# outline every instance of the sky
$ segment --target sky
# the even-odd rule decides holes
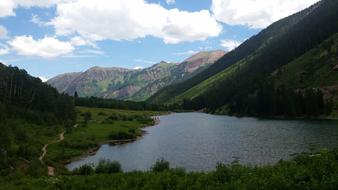
[[[243,42],[277,20],[297,12],[313,4],[319,0],[174,0],[37,0],[0,0],[0,62],[22,68],[32,75],[45,80],[63,73],[84,71],[94,66],[108,67],[145,68],[161,61],[174,62],[179,62],[200,51],[222,50],[229,51],[235,48]]]

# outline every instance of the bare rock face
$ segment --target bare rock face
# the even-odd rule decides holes
[[[218,60],[226,54],[226,52],[221,50],[216,50],[218,51],[206,51],[200,52],[194,55],[182,62],[183,64],[187,62],[187,66],[186,71],[189,73],[191,73],[195,71],[201,67],[206,65],[215,63]]]
[[[68,73],[60,75],[57,76],[49,80],[48,81],[47,83],[56,88],[59,92],[63,92],[66,91],[67,88],[70,83],[76,78],[82,74],[81,72],[76,72],[78,73]]]
[[[47,81],[47,83],[57,88],[59,92],[64,92],[74,96],[75,90],[80,97],[86,97],[93,96],[107,98],[124,99],[140,101],[144,100],[152,95],[162,88],[180,80],[183,80],[191,75],[201,71],[214,63],[224,55],[225,51],[217,50],[219,51],[201,52],[196,54],[178,64],[170,63],[163,61],[148,68],[135,70],[115,67],[110,68],[96,67],[91,68],[84,72],[80,73],[68,73],[57,76]]]

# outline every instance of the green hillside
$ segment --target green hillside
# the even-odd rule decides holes
[[[327,40],[318,46],[311,50],[292,62],[282,67],[275,71],[272,75],[272,80],[274,81],[276,88],[285,87],[291,89],[300,90],[298,89],[315,88],[320,89],[324,93],[324,97],[328,100],[333,102],[334,106],[333,110],[335,111],[334,115],[338,115],[336,113],[338,109],[338,33]]]
[[[335,34],[330,38],[317,47],[311,50],[292,62],[280,68],[273,74],[276,86],[280,86],[284,85],[290,88],[324,87],[329,86],[334,86],[338,85],[338,34]]]
[[[187,80],[167,87],[160,90],[155,94],[148,99],[149,102],[154,103],[159,103],[159,104],[171,102],[173,97],[178,96],[183,93],[207,79],[226,69],[237,62],[247,58],[255,53],[259,49],[266,46],[266,44],[282,35],[286,33],[311,13],[318,5],[318,4],[311,7],[293,15],[274,23],[262,31],[258,34],[252,37],[246,41],[234,50],[228,53],[219,60],[214,64],[207,69],[202,72]]]
[[[234,113],[257,114],[257,105],[260,89],[270,89],[271,83],[269,78],[273,72],[303,55],[338,32],[338,15],[338,2],[333,0],[324,0],[301,12],[277,22],[273,24],[265,30],[225,56],[212,66],[192,79],[177,85],[170,86],[162,90],[149,99],[150,102],[167,104],[176,103],[180,103],[185,109],[196,109],[207,108],[208,111],[214,112],[220,109],[229,113]],[[231,62],[229,56],[234,54],[238,54],[242,51],[249,50],[246,45],[261,42],[255,48],[248,51],[243,57],[239,56]],[[213,73],[213,69],[219,65],[223,65],[224,69],[220,70],[218,73],[201,81],[202,75],[208,76],[208,73]],[[330,76],[322,79],[324,80],[332,79],[333,85],[335,76]],[[307,82],[316,85],[317,83],[313,79],[309,78]],[[334,46],[332,40],[325,43]],[[282,31],[278,33],[274,33],[275,30]],[[260,41],[256,39],[265,38]],[[319,72],[324,72],[317,68]],[[312,52],[307,53],[312,55]]]

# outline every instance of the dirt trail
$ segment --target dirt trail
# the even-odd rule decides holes
[[[45,144],[41,150],[42,150],[42,154],[39,158],[40,162],[43,164],[44,164],[43,159],[45,156],[47,152],[47,148],[49,144]]]
[[[56,141],[49,143],[45,144],[42,149],[42,154],[39,158],[40,162],[43,164],[45,164],[43,160],[47,153],[47,149],[50,144],[58,143],[63,141],[64,140],[64,136],[65,132],[64,130],[63,132],[59,134],[59,139]],[[47,166],[48,171],[48,175],[53,176],[54,176],[54,172],[55,168],[51,166]]]

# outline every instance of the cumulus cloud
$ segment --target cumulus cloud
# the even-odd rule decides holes
[[[212,4],[211,9],[215,18],[219,21],[227,24],[234,25],[246,25],[252,28],[263,28],[276,21],[282,18],[290,15],[308,7],[313,4],[320,0],[270,0],[272,1],[264,0],[212,0]]]
[[[49,7],[57,4],[58,3],[64,2],[66,1],[70,2],[72,0],[1,0],[0,3],[0,17],[13,16],[15,15],[15,11],[14,10],[19,7],[29,8],[32,7]]]
[[[174,54],[176,55],[192,55],[198,53],[198,52],[193,50],[189,50],[184,52],[178,52]]]
[[[92,41],[97,41],[109,39],[112,40],[132,40],[149,36],[160,38],[166,43],[174,44],[182,42],[190,42],[200,40],[204,40],[210,37],[218,36],[222,32],[222,27],[212,16],[208,10],[204,10],[193,12],[181,11],[177,9],[166,9],[158,4],[147,3],[145,0],[116,0],[112,1],[98,0],[93,4],[92,0],[76,0],[78,1],[59,3],[57,6],[56,17],[50,23],[55,26],[56,34],[68,36],[75,34]]]
[[[172,5],[176,3],[176,1],[174,0],[166,0],[166,2],[168,5]]]
[[[52,58],[60,56],[69,54],[70,53],[74,50],[74,48],[70,42],[64,42],[52,37],[45,37],[42,39],[35,40],[32,36],[17,36],[12,40],[8,43],[14,51],[15,50],[18,54],[26,56],[36,56],[44,58]]]
[[[221,40],[221,44],[220,45],[225,48],[226,51],[230,51],[234,49],[239,46],[242,42],[234,40],[224,39],[226,40]]]
[[[14,0],[1,0],[0,3],[0,17],[11,16],[15,15],[14,10],[14,9],[16,6],[14,2],[12,1]]]

